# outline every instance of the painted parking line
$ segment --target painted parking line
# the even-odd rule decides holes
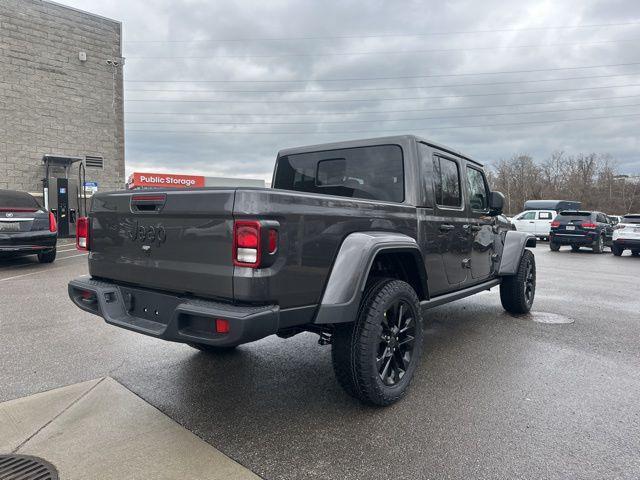
[[[0,282],[3,282],[24,277],[38,274],[51,272],[53,270],[58,270],[67,267],[61,266],[62,267],[57,267],[44,269],[19,275],[12,276],[10,277],[0,278]],[[73,255],[57,259],[56,261],[60,261],[72,258],[89,255],[86,253],[80,253],[82,254]],[[32,265],[37,265],[36,263]]]

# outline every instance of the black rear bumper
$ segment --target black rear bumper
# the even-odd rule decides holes
[[[50,250],[56,247],[57,237],[57,233],[46,231],[36,231],[32,232],[0,233],[0,252],[17,253],[38,253],[45,250]]]
[[[619,247],[625,249],[640,250],[640,240],[634,239],[617,239],[612,243],[617,247]]]
[[[243,306],[201,299],[187,298],[147,289],[133,288],[106,281],[94,279],[87,275],[73,280],[68,285],[68,292],[71,299],[79,308],[104,318],[107,323],[140,333],[175,342],[192,343],[200,343],[215,346],[234,346],[263,338],[277,332],[280,312],[278,305],[252,306]],[[228,333],[216,333],[216,319],[228,320],[229,329]]]
[[[573,245],[588,246],[592,246],[597,239],[600,233],[571,234],[560,234],[551,232],[550,237],[550,241],[557,244],[562,245]]]

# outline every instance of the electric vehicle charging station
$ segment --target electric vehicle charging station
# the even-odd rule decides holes
[[[44,207],[49,210],[55,215],[58,227],[58,237],[75,237],[77,217],[86,216],[87,206],[86,192],[84,188],[85,180],[85,159],[81,157],[76,157],[53,155],[43,155],[44,168],[43,191]],[[77,166],[77,174],[75,178],[70,176],[73,165]]]

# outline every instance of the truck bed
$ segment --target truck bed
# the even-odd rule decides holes
[[[162,190],[104,193],[94,195],[91,216],[89,271],[92,277],[191,296],[238,303],[267,304],[277,303],[282,309],[316,305],[319,301],[338,249],[344,238],[352,232],[370,230],[400,232],[416,238],[416,207],[400,204],[262,188],[203,188],[184,190]],[[279,243],[276,261],[267,268],[254,269],[235,265],[232,258],[234,221],[244,219],[274,221],[279,225]]]

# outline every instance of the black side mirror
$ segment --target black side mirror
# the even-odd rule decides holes
[[[505,197],[501,192],[491,191],[489,195],[489,216],[497,216],[502,214],[503,210]]]

